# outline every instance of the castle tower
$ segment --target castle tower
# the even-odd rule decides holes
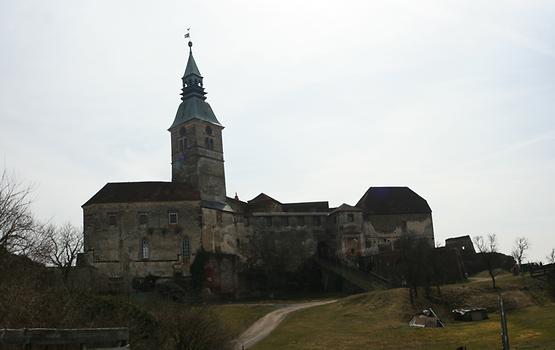
[[[182,78],[183,84],[181,101],[173,123],[168,130],[171,136],[172,172],[172,182],[186,182],[195,187],[200,192],[201,200],[225,202],[226,196],[222,134],[223,127],[218,121],[206,99],[203,84],[203,80],[192,54],[192,42],[189,40],[189,56],[185,72]]]

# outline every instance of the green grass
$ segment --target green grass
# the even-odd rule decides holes
[[[268,313],[276,309],[278,306],[274,304],[223,304],[219,305],[214,305],[209,308],[224,324],[232,334],[234,338],[238,336],[257,320]]]
[[[485,306],[492,310],[496,309],[497,298],[488,281],[478,279],[473,282],[442,286],[442,298],[446,304],[434,304],[426,301],[423,297],[419,297],[415,306],[410,305],[407,289],[382,290],[353,296],[342,299],[336,303],[304,310],[294,313],[269,336],[251,349],[255,350],[278,349],[334,349],[455,349],[460,346],[466,346],[470,349],[492,349],[501,348],[499,313],[490,313],[490,319],[477,322],[453,322],[448,312],[453,304]],[[555,349],[555,304],[547,298],[542,286],[536,284],[535,280],[503,274],[498,280],[498,284],[501,289],[508,308],[508,327],[512,349]],[[432,306],[447,324],[446,328],[428,328],[424,329],[407,327],[412,313],[425,306]]]

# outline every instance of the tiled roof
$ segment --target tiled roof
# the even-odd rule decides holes
[[[82,206],[99,203],[121,203],[144,202],[179,201],[194,200],[200,200],[200,193],[189,185],[184,183],[170,182],[124,182],[120,183],[108,183]]]
[[[431,214],[431,209],[426,200],[407,187],[371,187],[358,202],[356,206],[362,209],[365,213],[372,214],[421,214],[419,213]]]

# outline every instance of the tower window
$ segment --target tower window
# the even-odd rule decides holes
[[[177,224],[178,222],[178,213],[176,212],[170,212],[169,215],[169,224]]]
[[[184,127],[182,127],[179,132],[180,136],[186,136],[187,132],[186,128]]]
[[[149,249],[149,244],[148,240],[144,239],[143,238],[141,245],[141,257],[144,261],[145,260],[149,259],[150,250]]]
[[[288,216],[284,216],[283,218],[282,216],[282,225],[285,226],[289,226],[289,218]]]
[[[209,147],[212,151],[214,148],[214,141],[211,137],[210,142],[210,147]]]
[[[117,218],[115,214],[111,213],[109,213],[108,216],[108,224],[111,226],[116,226],[117,224]]]
[[[207,136],[205,139],[205,147],[208,148],[209,148],[209,139]]]
[[[347,215],[347,221],[350,222],[354,222],[354,214],[350,213]]]
[[[223,222],[222,212],[218,211],[216,214],[217,223],[220,224],[224,223]]]
[[[318,216],[314,216],[313,219],[313,226],[320,226],[321,224],[321,218]]]
[[[212,128],[210,126],[206,126],[205,130],[207,135],[212,135],[213,131],[212,133]]]
[[[143,225],[144,226],[148,225],[148,217],[147,213],[139,213],[139,225]]]
[[[188,142],[186,137],[183,137],[178,140],[178,150],[179,152],[183,152],[187,147],[188,149]]]
[[[182,241],[181,253],[184,258],[189,258],[190,256],[190,242],[188,237],[184,237]]]

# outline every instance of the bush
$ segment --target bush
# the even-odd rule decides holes
[[[187,308],[177,308],[173,307],[165,310],[160,310],[156,316],[161,326],[162,343],[160,348],[166,350],[224,350],[232,348],[232,338],[231,333],[227,330],[222,322],[211,312],[206,308],[201,307]]]

